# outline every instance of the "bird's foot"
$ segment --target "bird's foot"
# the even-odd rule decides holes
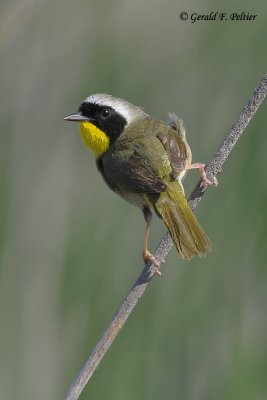
[[[143,259],[146,265],[147,262],[151,262],[155,268],[155,273],[157,276],[161,276],[160,267],[161,263],[165,263],[165,260],[164,260],[160,262],[156,259],[154,255],[149,252],[148,250],[144,250],[143,253]]]
[[[201,186],[207,186],[212,185],[216,186],[218,185],[218,181],[216,177],[214,176],[213,175],[212,180],[208,179],[206,173],[205,168],[205,164],[203,163],[193,163],[188,166],[187,169],[198,169],[201,180]]]

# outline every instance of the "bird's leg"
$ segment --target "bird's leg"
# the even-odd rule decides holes
[[[155,266],[155,272],[158,276],[162,276],[160,270],[159,272],[160,264],[156,259],[153,254],[151,254],[148,250],[148,241],[149,237],[150,227],[152,220],[152,213],[148,207],[143,207],[143,212],[146,224],[145,236],[144,240],[143,259],[145,263],[150,262]]]
[[[192,163],[194,164],[189,164],[187,167],[187,169],[198,169],[201,180],[202,180],[201,185],[213,185],[217,186],[218,184],[218,182],[216,178],[214,176],[213,181],[212,181],[207,178],[205,170],[205,164],[203,163]]]

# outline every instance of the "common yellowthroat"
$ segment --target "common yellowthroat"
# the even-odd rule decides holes
[[[109,188],[131,203],[142,209],[146,223],[143,257],[145,263],[151,261],[158,269],[159,263],[148,250],[148,239],[152,216],[152,210],[164,221],[176,246],[178,252],[183,259],[189,259],[194,255],[203,256],[211,250],[211,243],[189,206],[185,196],[182,184],[182,180],[188,169],[197,168],[205,184],[212,184],[205,175],[204,164],[191,164],[192,157],[190,148],[186,140],[184,125],[174,114],[169,114],[169,120],[167,124],[148,115],[140,108],[122,99],[106,94],[95,94],[88,97],[81,103],[78,112],[65,117],[65,120],[79,122],[81,135],[85,145],[95,153],[97,167]]]

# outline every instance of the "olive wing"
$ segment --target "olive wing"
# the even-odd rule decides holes
[[[162,180],[157,175],[152,165],[149,161],[149,157],[141,152],[134,150],[131,154],[120,156],[112,154],[107,154],[98,161],[98,166],[109,186],[113,189],[122,189],[130,192],[145,193],[160,193],[166,191],[166,186]]]
[[[186,170],[187,166],[191,161],[191,151],[189,146],[186,140],[185,134],[185,130],[181,120],[178,119],[174,114],[170,114],[170,120],[169,124],[171,129],[167,131],[158,133],[156,137],[160,140],[164,147],[168,156],[172,170],[172,175],[175,180],[180,174]]]

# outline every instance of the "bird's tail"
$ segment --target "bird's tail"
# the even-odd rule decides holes
[[[211,250],[211,243],[208,237],[203,230],[189,206],[184,194],[182,186],[178,181],[167,183],[167,191],[160,194],[154,205],[157,212],[162,218],[169,231],[172,238],[176,246],[178,252],[183,259],[189,259],[195,255],[204,256]]]

